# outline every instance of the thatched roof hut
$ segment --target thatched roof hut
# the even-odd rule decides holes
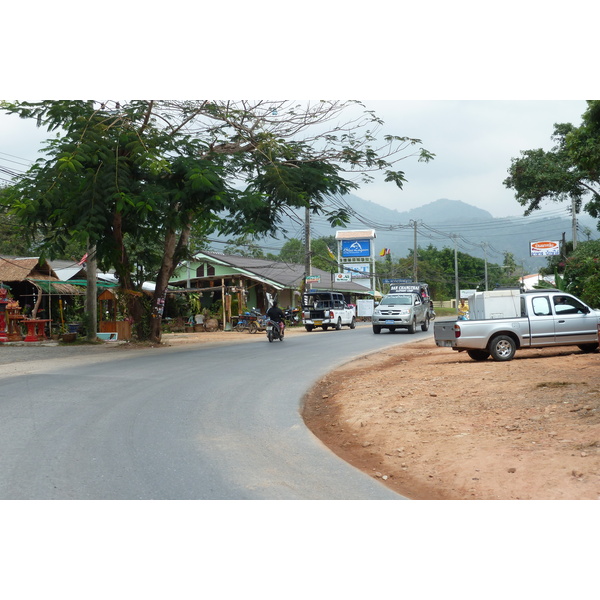
[[[0,285],[9,288],[14,299],[19,301],[22,308],[29,306],[32,316],[36,316],[41,307],[42,299],[45,293],[47,298],[49,294],[57,295],[74,296],[84,294],[86,289],[60,281],[55,272],[47,262],[36,257],[23,258],[2,256],[0,260]],[[46,301],[46,308],[50,308]]]

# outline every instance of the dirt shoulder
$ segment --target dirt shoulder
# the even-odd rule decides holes
[[[324,377],[307,396],[303,416],[308,427],[333,451],[345,460],[401,494],[413,499],[600,499],[600,353],[584,354],[576,348],[544,349],[519,352],[511,362],[474,362],[465,354],[434,346],[432,340],[424,340],[372,354],[350,363]]]
[[[600,499],[600,353],[584,354],[577,349],[562,348],[518,352],[513,362],[473,362],[466,354],[436,347],[430,339],[395,347],[353,361],[323,378],[306,397],[303,416],[307,425],[334,453],[401,494],[416,499]],[[264,333],[206,332],[165,334],[159,347],[125,344],[0,347],[0,378],[48,368],[48,359],[58,367],[75,359],[79,362],[109,360],[132,353],[174,349],[181,345],[265,342]],[[289,328],[286,336],[307,334],[303,328]]]

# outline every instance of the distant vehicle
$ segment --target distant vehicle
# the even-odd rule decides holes
[[[396,292],[385,295],[375,308],[372,317],[372,323],[373,333],[379,334],[383,328],[393,332],[397,329],[406,329],[410,335],[415,333],[418,326],[421,326],[422,331],[428,331],[430,322],[430,304],[428,299],[424,300],[420,293],[415,289],[411,291]]]
[[[356,325],[355,309],[346,303],[343,294],[335,292],[330,292],[320,291],[318,292],[308,292],[303,295],[303,302],[302,317],[304,326],[306,331],[310,332],[316,327],[320,327],[325,331],[331,327],[339,331],[344,326],[354,329]]]
[[[507,296],[505,291],[481,293],[469,299],[470,317],[481,314],[484,318],[450,321],[436,321],[434,327],[434,338],[437,346],[451,348],[456,351],[466,351],[473,360],[482,361],[491,356],[494,361],[510,361],[518,349],[576,345],[584,352],[590,352],[599,348],[600,324],[600,311],[591,308],[574,296],[555,289],[526,291],[522,293],[515,291]]]

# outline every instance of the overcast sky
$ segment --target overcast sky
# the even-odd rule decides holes
[[[503,185],[512,158],[518,157],[521,151],[537,148],[551,149],[553,145],[551,138],[555,123],[570,122],[578,126],[586,106],[585,101],[460,101],[387,101],[366,101],[385,122],[389,132],[421,139],[424,147],[437,156],[428,163],[420,163],[412,158],[402,161],[400,168],[404,170],[408,181],[403,190],[397,190],[396,186],[380,182],[376,185],[365,186],[356,194],[366,199],[402,211],[421,206],[441,198],[463,201],[488,211],[495,217],[521,215],[523,209],[514,198],[514,192]],[[556,204],[548,207],[556,210]]]
[[[402,191],[381,178],[355,192],[359,197],[403,212],[443,198],[463,201],[488,211],[495,217],[522,215],[522,207],[515,201],[513,192],[503,186],[511,160],[523,150],[538,148],[550,149],[552,145],[551,136],[555,123],[570,122],[578,126],[586,106],[585,101],[490,101],[441,101],[367,100],[363,103],[385,121],[382,132],[412,137],[421,139],[424,147],[436,155],[430,163],[419,163],[416,158],[407,158],[398,165],[405,172],[408,180]],[[28,162],[37,159],[41,143],[49,135],[42,129],[38,129],[32,120],[25,120],[0,112],[0,167],[24,171]],[[549,209],[556,210],[557,205],[549,205]],[[0,173],[1,179],[7,175]]]
[[[460,200],[489,211],[495,218],[523,214],[512,192],[503,186],[511,160],[522,151],[535,148],[550,149],[554,123],[580,124],[586,98],[599,97],[596,71],[595,20],[583,18],[587,2],[573,1],[569,6],[545,4],[542,12],[536,3],[508,0],[500,4],[469,0],[450,3],[435,0],[421,5],[380,0],[372,11],[361,5],[315,2],[278,6],[258,0],[248,12],[247,4],[233,0],[226,17],[218,5],[204,5],[194,10],[189,3],[172,0],[169,11],[139,15],[136,8],[145,5],[107,0],[102,11],[80,17],[86,27],[69,30],[70,49],[94,39],[93,52],[66,52],[62,37],[42,35],[51,21],[61,27],[61,17],[46,7],[31,15],[26,45],[19,27],[7,28],[0,45],[20,49],[1,68],[4,99],[69,98],[358,98],[386,122],[382,132],[418,138],[437,157],[427,165],[411,158],[400,163],[408,181],[402,191],[381,181],[356,191],[360,197],[403,212],[443,198]],[[44,134],[31,123],[0,112],[0,167],[24,167],[7,161],[34,160]],[[111,9],[119,11],[119,25],[142,18],[143,27],[128,28],[120,43],[106,43],[105,33],[116,29]],[[7,22],[18,17],[20,7],[7,5]],[[134,55],[123,56],[126,47],[135,48]],[[80,5],[69,0],[65,3],[80,12]],[[198,29],[198,18],[212,26]],[[181,19],[182,14],[198,17]]]

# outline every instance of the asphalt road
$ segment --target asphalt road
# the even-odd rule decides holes
[[[300,415],[301,399],[316,380],[335,367],[365,353],[432,335],[424,332],[373,335],[369,325],[350,330],[315,332],[272,343],[264,342],[211,346],[190,346],[86,355],[84,351],[66,360],[37,361],[24,370],[25,350],[3,347],[0,358],[0,499],[399,499],[403,498],[335,456],[305,426]],[[46,348],[49,354],[61,348]]]

